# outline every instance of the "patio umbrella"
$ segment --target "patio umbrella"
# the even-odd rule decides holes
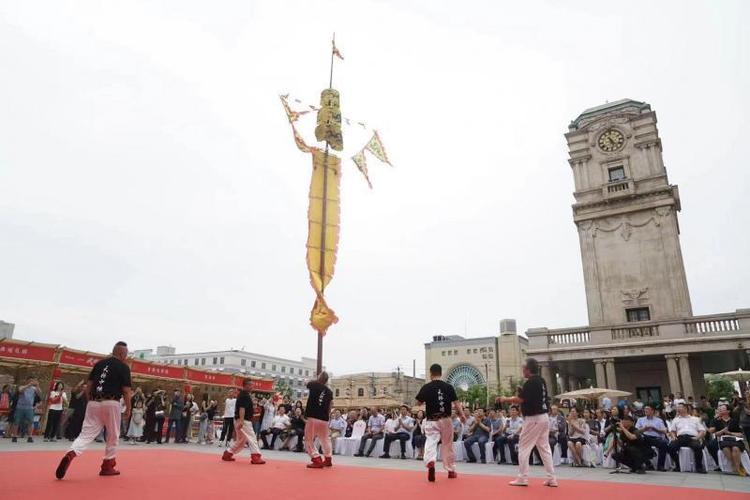
[[[592,388],[587,388],[571,391],[555,396],[556,399],[597,399],[605,396],[614,397],[626,397],[632,395],[632,393],[613,389],[603,388],[598,388],[590,387]]]
[[[750,371],[746,371],[741,369],[737,369],[739,370],[730,371],[718,374],[718,376],[726,377],[727,378],[741,382],[746,382],[750,381]]]

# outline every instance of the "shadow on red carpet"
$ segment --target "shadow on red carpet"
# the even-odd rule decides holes
[[[98,477],[101,454],[90,452],[74,460],[65,479],[61,481],[55,480],[54,471],[62,454],[54,452],[12,452],[0,454],[0,497],[4,500],[43,498],[69,499],[134,500],[154,500],[206,498],[271,498],[280,495],[286,500],[328,499],[348,497],[364,500],[431,498],[516,499],[554,498],[560,500],[588,498],[605,498],[609,500],[631,500],[635,498],[665,498],[678,493],[680,500],[740,500],[749,498],[746,494],[696,489],[586,481],[564,480],[558,490],[542,487],[542,479],[532,478],[530,488],[507,486],[508,478],[495,476],[463,475],[454,480],[448,480],[444,472],[439,472],[437,482],[429,484],[423,472],[343,466],[319,470],[307,469],[299,462],[269,460],[266,465],[249,465],[249,457],[243,455],[235,462],[221,462],[219,455],[168,450],[158,451],[126,450],[116,459],[122,475],[111,477]]]

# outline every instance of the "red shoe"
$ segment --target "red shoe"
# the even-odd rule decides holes
[[[230,451],[226,450],[223,452],[222,459],[224,461],[235,461],[235,459]]]
[[[259,453],[257,454],[252,454],[251,457],[251,464],[259,465],[264,464],[267,462],[261,458],[263,457]]]
[[[449,479],[453,479],[457,478],[457,473],[454,471],[449,471],[448,473],[448,477]]]
[[[99,475],[104,476],[113,476],[118,475],[121,473],[115,469],[116,463],[115,459],[104,459],[102,463],[101,468]]]
[[[428,481],[431,482],[435,482],[435,473],[434,462],[430,461],[427,465],[428,473]]]
[[[61,460],[56,470],[56,478],[60,480],[64,478],[68,468],[74,458],[77,456],[73,450],[67,452]]]
[[[311,463],[307,464],[307,468],[316,469],[320,469],[324,467],[324,465],[322,459],[318,456],[313,458]]]
[[[323,464],[326,467],[332,467],[332,457],[325,457]]]

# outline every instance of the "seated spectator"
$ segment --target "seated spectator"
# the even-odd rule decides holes
[[[369,418],[365,434],[362,437],[360,441],[359,451],[353,456],[357,457],[370,456],[376,445],[377,441],[384,438],[384,432],[385,420],[384,416],[380,414],[379,408],[375,408],[372,414]],[[371,440],[367,453],[364,452],[365,446],[368,439]]]
[[[550,449],[554,450],[555,446],[557,443],[557,437],[558,433],[557,420],[554,418],[550,417],[548,421],[549,427],[549,432],[548,437],[550,445]],[[538,463],[543,463],[542,459],[538,450],[535,445],[532,449],[532,454],[530,458],[530,465],[534,465],[534,457],[536,457]]]
[[[559,409],[558,405],[552,405],[550,408],[550,419],[555,420],[555,424],[557,428],[556,438],[557,436],[557,442],[560,446],[562,458],[567,458],[567,422],[565,417]]]
[[[469,430],[473,424],[475,419],[470,410],[467,407],[464,411],[465,422],[463,423],[462,436],[462,440],[464,440],[471,436],[471,432]]]
[[[632,473],[641,474],[645,474],[645,462],[653,456],[653,451],[649,445],[644,441],[641,431],[635,428],[632,416],[624,416],[621,420],[617,427],[618,439],[621,445],[618,451],[614,453],[616,461],[629,467]]]
[[[648,446],[657,448],[658,453],[657,468],[660,471],[666,471],[665,466],[665,462],[669,443],[667,438],[668,430],[663,420],[655,415],[653,407],[649,405],[644,407],[645,415],[637,420],[636,425],[636,429],[640,432],[643,442]],[[650,462],[646,466],[651,469],[654,468]]]
[[[463,429],[463,425],[461,422],[455,409],[452,409],[451,417],[453,430],[453,442],[457,441],[462,437]]]
[[[505,418],[503,416],[500,412],[495,412],[491,409],[489,418],[490,422],[490,434],[489,441],[493,443],[493,461],[497,461],[498,445],[498,439],[504,435],[506,424]]]
[[[696,473],[706,473],[703,463],[703,442],[706,432],[705,428],[698,418],[689,415],[687,405],[681,402],[677,406],[677,416],[671,421],[670,436],[672,438],[668,450],[670,455],[675,466],[673,471],[680,472],[679,451],[681,447],[688,447],[693,450],[696,468]]]
[[[604,447],[603,452],[605,456],[611,456],[615,450],[618,442],[618,438],[617,431],[620,420],[619,410],[615,405],[612,408],[604,430]]]
[[[583,410],[583,415],[582,417],[588,426],[589,430],[589,434],[587,437],[587,444],[594,446],[598,443],[599,425],[599,421],[595,417],[594,413],[588,408]]]
[[[348,423],[343,417],[340,410],[335,409],[329,423],[329,430],[333,454],[336,454],[336,440],[340,437],[345,437],[347,431]],[[350,432],[349,436],[351,436]]]
[[[414,419],[409,414],[409,407],[403,404],[400,408],[400,414],[394,416],[393,432],[386,432],[384,439],[384,454],[379,458],[390,458],[390,445],[395,440],[399,441],[401,453],[400,459],[406,459],[406,443],[411,437],[411,433],[414,428]]]
[[[605,412],[601,409],[597,409],[595,413],[596,418],[597,436],[597,441],[600,445],[604,443],[605,437],[605,429],[607,425],[607,416]]]
[[[414,424],[414,430],[412,436],[412,446],[416,455],[416,460],[422,460],[424,455],[424,448],[426,439],[425,436],[423,426],[425,422],[425,415],[424,411],[420,410],[416,413],[416,418]],[[455,433],[454,438],[455,440]]]
[[[298,439],[294,451],[297,452],[302,452],[304,444],[304,433],[306,421],[301,407],[295,405],[294,409],[294,413],[290,418],[290,423],[289,432],[288,432],[280,450],[289,451],[291,439],[296,436]]]
[[[733,472],[743,477],[748,475],[741,463],[741,458],[742,454],[745,450],[745,446],[742,439],[743,433],[739,424],[739,420],[731,416],[727,405],[720,405],[717,409],[717,415],[712,421],[708,430],[712,437],[708,442],[706,447],[718,466],[719,460],[718,454],[719,450],[724,454],[727,460],[732,466]]]
[[[523,420],[519,414],[519,408],[513,405],[510,409],[510,417],[506,425],[505,431],[505,435],[496,440],[497,450],[500,456],[500,464],[506,464],[505,451],[506,444],[510,448],[511,461],[514,465],[518,465],[518,453],[517,446],[523,424]]]
[[[473,444],[477,443],[479,447],[481,463],[486,463],[486,449],[485,444],[488,442],[491,429],[490,421],[485,415],[484,409],[478,408],[475,412],[475,417],[472,426],[469,430],[471,435],[463,443],[466,452],[467,462],[474,463],[477,461],[472,449]]]
[[[286,414],[286,409],[284,405],[280,405],[276,410],[276,413],[272,420],[270,428],[261,431],[261,438],[263,445],[263,449],[273,449],[275,444],[276,439],[280,436],[284,438],[291,425],[290,419]],[[266,438],[270,434],[272,437],[270,447]]]
[[[588,426],[583,418],[579,418],[576,408],[571,408],[567,421],[568,448],[572,455],[573,462],[570,464],[574,467],[580,467],[584,465],[583,460],[583,447],[587,442],[589,431]]]

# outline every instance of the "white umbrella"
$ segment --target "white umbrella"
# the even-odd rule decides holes
[[[750,381],[750,371],[746,371],[741,369],[737,369],[739,370],[730,371],[718,374],[720,376],[732,379],[741,382],[745,382]]]
[[[556,396],[556,399],[597,399],[605,396],[614,397],[626,397],[632,395],[632,393],[613,389],[603,388],[596,388],[592,387],[590,388],[580,389],[564,393]]]

